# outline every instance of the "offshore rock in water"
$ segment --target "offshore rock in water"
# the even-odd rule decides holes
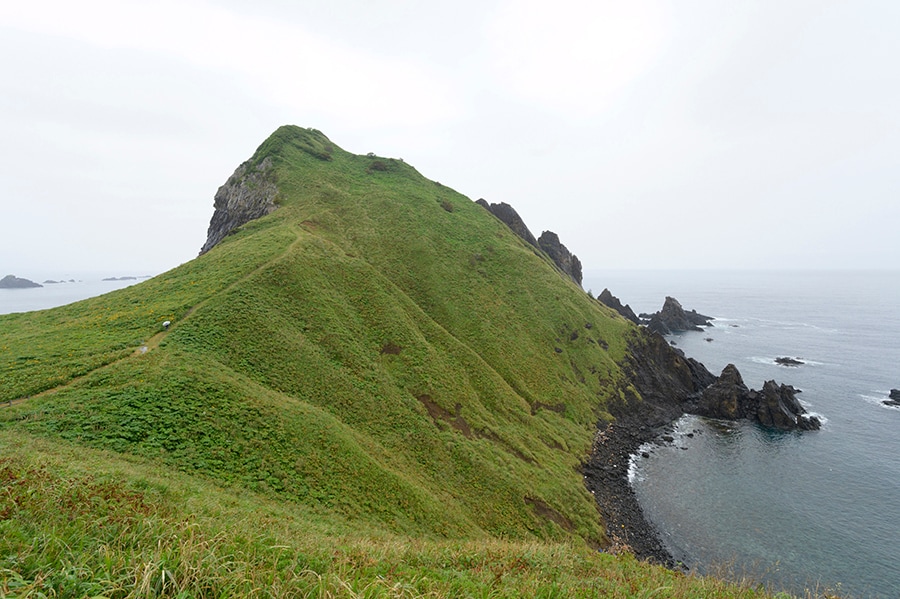
[[[685,311],[677,299],[667,296],[661,310],[653,314],[641,314],[641,318],[646,319],[646,324],[651,331],[665,335],[674,332],[693,330],[694,331],[702,331],[702,327],[712,326],[711,317],[700,314],[695,310]]]
[[[818,418],[808,415],[795,396],[796,391],[792,386],[777,383],[773,380],[766,381],[761,391],[749,389],[744,383],[738,369],[732,364],[728,364],[723,370],[719,378],[702,393],[698,403],[689,411],[698,415],[729,420],[747,419],[768,427],[783,430],[819,430],[821,423]]]
[[[19,288],[37,288],[42,287],[42,285],[27,279],[17,277],[11,274],[0,279],[0,288],[16,289]]]
[[[895,407],[900,407],[900,389],[890,389],[889,399],[882,402],[885,405]]]
[[[775,360],[776,364],[787,366],[797,366],[805,364],[804,362],[798,359],[789,357],[776,357]]]

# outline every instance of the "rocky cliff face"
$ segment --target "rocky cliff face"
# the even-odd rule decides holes
[[[516,211],[508,204],[502,202],[498,204],[490,203],[483,199],[479,199],[476,203],[483,207],[504,223],[517,235],[532,246],[545,252],[553,261],[560,270],[580,286],[582,282],[582,266],[580,260],[563,245],[556,234],[550,231],[545,231],[539,239],[535,238]]]
[[[573,254],[561,243],[557,234],[550,231],[544,231],[538,240],[539,246],[554,262],[561,270],[580,286],[582,283],[582,266],[580,260]]]
[[[276,209],[275,199],[277,192],[271,160],[267,159],[253,167],[249,161],[239,166],[227,182],[218,189],[214,199],[214,213],[210,222],[207,239],[200,251],[200,255],[210,250],[226,236],[240,226],[270,213]]]
[[[629,305],[623,305],[620,300],[609,291],[608,288],[604,288],[604,290],[597,296],[597,300],[614,310],[624,317],[636,324],[640,324],[642,323]]]
[[[502,202],[498,204],[490,203],[483,199],[478,199],[477,203],[486,209],[505,224],[517,235],[535,248],[540,248],[536,239],[527,227],[522,219],[518,214],[513,207],[506,203]]]

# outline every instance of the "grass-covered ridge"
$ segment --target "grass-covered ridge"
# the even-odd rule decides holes
[[[623,597],[646,584],[673,590],[703,583],[592,551],[609,543],[601,518],[578,470],[598,422],[627,385],[620,366],[633,326],[597,303],[480,206],[398,160],[346,153],[317,131],[283,126],[260,146],[250,163],[271,159],[278,188],[276,212],[245,226],[198,259],[139,285],[58,309],[0,317],[0,402],[13,401],[0,415],[0,594],[55,589],[62,597],[106,593],[110,596],[205,596],[286,595],[308,583],[309,593],[411,596],[595,595],[613,571],[633,572],[607,588]],[[210,514],[197,501],[198,492],[217,504]]]

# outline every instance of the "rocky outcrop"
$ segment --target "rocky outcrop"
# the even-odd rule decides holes
[[[882,402],[884,405],[894,407],[900,407],[900,390],[896,389],[891,389],[889,395],[889,399]]]
[[[597,296],[597,300],[614,310],[627,319],[630,320],[636,324],[640,324],[640,320],[628,304],[623,305],[620,300],[609,291],[608,288],[604,288],[604,290]]]
[[[255,166],[248,161],[239,166],[225,184],[218,189],[214,199],[214,213],[210,222],[207,239],[199,254],[205,254],[230,233],[242,225],[268,214],[276,209],[275,199],[277,192],[271,160],[267,158]]]
[[[582,281],[582,266],[580,260],[565,247],[560,241],[558,235],[550,231],[544,231],[538,240],[539,247],[550,257],[560,270],[571,278],[576,283],[581,287]]]
[[[681,416],[692,399],[696,400],[704,390],[716,381],[716,376],[697,360],[685,356],[684,352],[669,345],[661,335],[640,328],[630,344],[629,356],[623,366],[629,383],[639,394],[640,398],[635,398],[628,388],[623,389],[624,402],[610,405],[610,412],[618,418],[636,418],[644,424],[654,427],[665,425]]]
[[[497,204],[488,202],[482,198],[475,202],[490,212],[502,222],[506,224],[514,233],[530,245],[545,252],[560,270],[580,286],[582,282],[582,266],[580,260],[563,245],[556,234],[546,230],[539,239],[535,238],[516,211],[510,205],[503,202]]]
[[[890,399],[896,400],[900,400],[900,390],[896,389],[891,389],[889,395]]]
[[[0,279],[0,288],[10,289],[25,288],[36,288],[43,287],[42,285],[24,278],[20,278],[10,274]]]
[[[686,357],[681,350],[671,347],[661,335],[641,328],[634,333],[623,369],[627,378],[606,406],[615,419],[610,423],[600,421],[589,459],[581,466],[586,485],[594,496],[614,541],[629,546],[638,557],[676,567],[677,563],[661,542],[657,531],[646,519],[627,477],[630,459],[643,443],[665,437],[666,427],[686,413],[733,420],[746,418],[773,428],[819,429],[819,420],[806,414],[794,397],[795,388],[768,381],[760,392],[748,390],[735,366],[729,365],[718,378],[695,360]]]
[[[817,430],[822,425],[817,417],[808,415],[795,396],[796,391],[792,386],[778,384],[773,380],[766,381],[760,391],[749,389],[744,383],[738,369],[732,364],[728,364],[715,382],[703,391],[698,402],[687,408],[689,412],[708,417],[732,420],[747,419],[767,427],[783,430]]]
[[[641,318],[645,320],[648,328],[652,331],[665,335],[670,333],[690,330],[702,331],[701,327],[712,326],[711,317],[700,314],[695,310],[685,311],[678,300],[667,296],[662,309],[658,312],[653,314],[641,314]]]
[[[502,202],[498,204],[493,203],[489,204],[485,199],[478,199],[477,203],[486,209],[506,225],[518,236],[534,247],[540,249],[538,242],[513,207],[506,203]]]

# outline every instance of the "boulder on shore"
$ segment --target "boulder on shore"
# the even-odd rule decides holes
[[[688,411],[703,416],[732,420],[747,419],[768,427],[783,430],[818,430],[822,424],[817,417],[808,415],[795,396],[796,390],[791,386],[777,383],[773,380],[766,381],[760,391],[749,389],[744,383],[738,370],[732,363],[725,367],[717,380],[703,391],[698,402]]]
[[[24,278],[20,278],[10,274],[0,279],[0,288],[12,289],[21,288],[36,288],[43,287],[42,285]]]
[[[678,300],[667,296],[661,310],[653,314],[641,314],[650,330],[664,335],[676,332],[692,330],[697,331],[702,331],[702,327],[712,326],[711,317],[700,314],[695,310],[685,311]]]

